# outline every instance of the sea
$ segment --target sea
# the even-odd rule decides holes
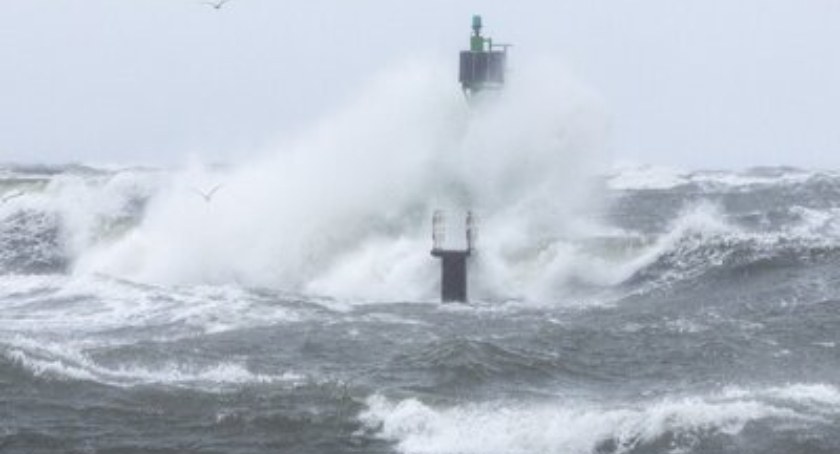
[[[465,100],[446,67],[413,63],[380,76],[342,107],[304,130],[225,160],[209,160],[203,152],[166,166],[87,162],[63,165],[23,162],[0,164],[0,453],[59,453],[546,454],[840,454],[840,171],[786,167],[697,170],[619,161],[628,152],[613,132],[608,102],[549,64],[518,65],[503,93]],[[433,214],[443,212],[444,248],[465,248],[465,218],[472,212],[475,248],[468,262],[469,299],[463,303],[440,303],[441,264],[431,254]]]
[[[738,171],[685,171],[649,166],[623,167],[596,177],[600,202],[591,207],[588,224],[567,229],[566,234],[530,239],[516,220],[499,220],[489,213],[470,264],[470,302],[443,305],[438,301],[439,265],[431,255],[431,213],[423,207],[382,214],[366,226],[378,234],[347,243],[328,234],[304,236],[291,227],[292,242],[268,240],[283,236],[282,222],[267,221],[268,232],[235,215],[243,203],[233,169],[204,169],[203,177],[225,182],[207,201],[187,170],[66,166],[5,165],[0,176],[0,453],[554,453],[563,454],[838,453],[840,444],[840,172],[762,167]],[[395,217],[417,222],[416,239],[386,221]],[[253,212],[283,211],[283,206],[260,203]],[[358,233],[349,220],[332,227]]]

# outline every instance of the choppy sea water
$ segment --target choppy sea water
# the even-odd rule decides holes
[[[373,227],[379,234],[358,244],[297,237],[306,246],[292,251],[264,240],[272,235],[234,235],[225,203],[242,204],[235,180],[229,180],[209,204],[165,171],[9,166],[0,171],[0,388],[0,452],[157,453],[717,453],[838,453],[840,444],[840,173],[780,168],[755,169],[739,172],[682,172],[647,167],[622,169],[600,178],[604,197],[588,226],[528,243],[491,212],[473,264],[472,301],[464,306],[436,303],[437,264],[429,255],[429,210],[410,208],[399,216],[418,224],[416,233],[405,237],[392,221]],[[178,225],[158,226],[160,219],[178,217],[191,228],[190,235],[167,237]]]

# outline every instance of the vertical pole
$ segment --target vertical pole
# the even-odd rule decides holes
[[[467,302],[467,253],[464,251],[447,251],[441,256],[442,262],[441,293],[441,298],[442,302]]]

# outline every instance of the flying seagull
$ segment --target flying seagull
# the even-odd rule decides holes
[[[217,10],[220,10],[224,5],[230,1],[231,0],[219,0],[215,1],[203,1],[202,4],[205,4],[212,7]]]
[[[0,203],[5,203],[13,199],[21,196],[24,194],[23,191],[17,191],[12,193],[4,195],[1,199],[0,197]]]
[[[204,199],[206,203],[210,203],[214,195],[218,190],[222,188],[223,185],[219,184],[206,192],[200,190],[195,188],[191,188],[193,192],[194,192],[200,196]]]

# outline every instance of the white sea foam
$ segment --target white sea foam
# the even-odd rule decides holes
[[[687,172],[676,169],[660,166],[625,165],[616,168],[608,178],[607,182],[609,187],[614,190],[618,190],[669,189],[689,183]]]
[[[737,435],[750,421],[773,420],[798,423],[825,422],[824,415],[829,411],[835,415],[840,411],[840,402],[836,401],[837,389],[827,385],[792,385],[781,388],[730,391],[698,397],[672,398],[613,405],[575,401],[534,404],[503,402],[464,405],[446,408],[437,408],[413,399],[392,401],[378,395],[369,399],[367,410],[360,415],[362,422],[381,437],[395,442],[400,452],[421,454],[452,453],[472,454],[501,452],[510,453],[546,453],[581,454],[595,452],[601,446],[607,444],[615,447],[615,453],[630,452],[635,448],[671,436],[670,448],[677,452],[690,449],[702,436],[710,434]],[[807,411],[797,404],[813,403],[815,399],[822,405],[822,412]]]
[[[22,275],[6,274],[0,276],[0,298],[6,303],[14,301],[18,298],[37,292],[49,291],[57,287],[68,278],[64,276],[48,275]]]
[[[677,261],[661,275],[660,281],[669,282],[687,278],[696,273],[714,266],[723,259],[727,251],[721,251],[716,255],[705,255],[699,260],[690,261],[690,257],[685,253],[695,247],[700,247],[713,237],[738,237],[744,234],[741,230],[725,221],[721,211],[716,205],[705,202],[686,207],[672,222],[665,232],[649,245],[639,249],[637,253],[626,259],[612,265],[609,279],[604,283],[615,284],[623,282],[638,272],[648,267],[667,254],[672,254]]]
[[[98,363],[70,343],[50,343],[17,335],[2,352],[3,356],[25,368],[37,376],[55,379],[89,380],[116,386],[132,386],[154,384],[197,387],[210,390],[231,385],[259,383],[285,383],[291,385],[299,384],[305,380],[305,376],[292,372],[287,372],[280,374],[264,374],[250,371],[244,364],[228,361],[209,364],[196,364],[169,362],[158,364],[137,364],[129,362],[110,366],[105,366]]]
[[[814,409],[821,409],[832,412],[837,412],[840,408],[840,390],[832,385],[821,383],[796,383],[783,386],[770,387],[759,389],[745,389],[741,387],[730,387],[725,389],[723,394],[728,397],[735,398],[755,397],[765,399],[769,399],[806,405]]]
[[[765,174],[751,170],[737,171],[691,171],[683,169],[661,166],[622,163],[615,166],[607,179],[607,186],[614,190],[667,190],[690,184],[694,184],[708,190],[715,189],[726,189],[731,190],[749,186],[774,186],[804,183],[810,179],[822,175],[836,177],[835,173],[824,171],[819,172],[796,169],[778,169],[774,172]]]
[[[840,239],[840,209],[835,208],[823,209],[817,209],[798,206],[791,207],[791,212],[799,216],[801,220],[785,228],[784,233],[791,237],[828,244],[835,243]]]
[[[179,360],[166,358],[159,360],[126,357],[122,360],[100,361],[88,352],[135,344],[139,341],[171,342],[175,340],[232,330],[297,322],[307,317],[305,310],[296,311],[277,303],[272,294],[260,296],[234,286],[199,286],[163,289],[155,286],[135,284],[97,276],[0,276],[0,284],[3,309],[0,313],[0,353],[36,375],[52,378],[88,380],[120,386],[147,384],[181,385],[209,389],[247,383],[273,382],[294,383],[303,378],[292,372],[268,374],[253,371],[237,360]]]
[[[721,207],[713,203],[703,201],[685,206],[660,235],[652,238],[640,247],[634,248],[634,253],[623,257],[617,261],[598,263],[597,259],[588,263],[595,263],[590,276],[602,276],[604,285],[614,285],[625,281],[639,272],[648,268],[663,259],[667,259],[666,267],[658,271],[658,277],[651,285],[663,285],[691,278],[723,264],[732,259],[734,253],[750,251],[753,260],[772,256],[787,248],[817,248],[832,247],[840,244],[840,210],[832,209],[820,210],[794,206],[792,211],[802,217],[798,221],[786,223],[777,228],[765,230],[742,227],[728,218]]]
[[[231,330],[296,322],[306,318],[305,312],[292,310],[276,302],[271,294],[261,296],[235,286],[199,286],[167,288],[123,282],[100,276],[52,276],[30,277],[1,276],[2,288],[18,289],[2,294],[4,306],[0,316],[0,338],[24,333],[28,335],[66,337],[69,341],[84,339],[113,343],[133,342],[132,338],[117,334],[110,336],[108,332],[138,327],[161,341]]]

